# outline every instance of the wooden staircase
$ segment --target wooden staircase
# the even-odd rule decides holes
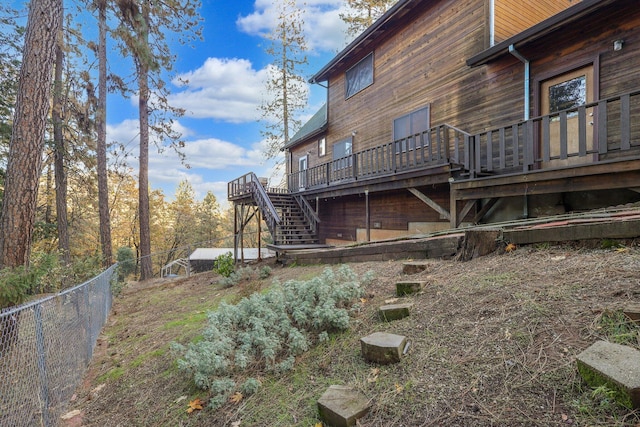
[[[274,244],[282,246],[297,245],[309,245],[318,244],[318,239],[315,226],[308,219],[299,201],[291,194],[274,193],[268,192],[268,196],[280,217],[280,221],[276,226],[273,234]]]

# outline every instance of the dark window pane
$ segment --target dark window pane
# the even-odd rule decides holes
[[[586,104],[586,76],[581,76],[549,87],[550,114],[560,111],[580,106]]]
[[[348,98],[352,96],[372,84],[373,84],[373,52],[366,57],[346,72],[346,92],[345,97]]]

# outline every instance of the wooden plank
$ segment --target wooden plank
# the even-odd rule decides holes
[[[601,239],[605,238],[610,239],[630,239],[640,237],[640,220],[629,220],[627,221],[621,221],[599,222],[583,224],[571,224],[560,227],[538,227],[526,230],[503,230],[503,237],[504,239],[515,244],[529,244],[547,242],[554,242],[597,239]]]
[[[519,166],[519,127],[517,124],[513,124],[515,125],[512,125],[512,147],[513,153],[512,166],[515,167]]]
[[[523,175],[519,178],[511,180],[503,185],[499,185],[464,189],[456,188],[458,200],[481,199],[491,197],[509,197],[527,194],[544,194],[583,191],[606,190],[621,188],[637,187],[640,183],[640,170],[626,172],[614,173],[607,173],[603,175],[594,175],[576,176],[561,178],[557,177],[544,180],[529,180],[530,176]]]
[[[474,218],[474,222],[475,224],[479,223],[482,219],[488,212],[497,202],[500,198],[490,198],[478,212]]]
[[[582,157],[586,156],[587,152],[587,147],[586,134],[587,130],[586,113],[586,108],[582,105],[578,110],[578,128],[579,156]]]
[[[487,161],[486,170],[489,172],[493,171],[493,144],[492,131],[488,131],[486,134],[486,148],[487,156],[486,163]]]
[[[500,170],[504,170],[506,167],[506,155],[505,132],[505,128],[501,127],[499,130],[499,150],[500,154],[499,161],[499,166]]]
[[[563,111],[559,113],[560,121],[560,159],[567,159],[568,151],[568,141],[567,112]]]
[[[620,116],[620,121],[621,133],[620,137],[622,150],[629,150],[630,148],[630,98],[628,94],[626,94],[621,97]]]
[[[450,220],[451,216],[449,212],[443,208],[430,198],[415,188],[408,188],[408,190],[415,196],[430,207],[437,212],[444,218]]]
[[[600,101],[597,108],[598,132],[598,150],[599,154],[605,154],[607,151],[607,101]]]
[[[542,121],[543,136],[542,138],[543,154],[542,158],[543,162],[550,162],[550,147],[551,143],[550,134],[550,120],[549,116],[545,116]]]

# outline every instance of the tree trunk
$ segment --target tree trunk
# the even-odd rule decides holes
[[[59,45],[56,49],[53,103],[52,115],[53,127],[54,151],[54,165],[56,197],[57,230],[58,234],[58,247],[62,254],[63,261],[66,266],[70,263],[70,249],[68,229],[67,210],[67,180],[64,161],[65,157],[65,147],[63,135],[63,109],[64,97],[62,93],[62,70],[64,58],[62,49]]]
[[[139,172],[139,210],[141,274],[141,280],[149,279],[153,277],[151,256],[150,225],[149,189],[148,176],[149,148],[149,114],[148,105],[149,89],[148,84],[149,66],[146,61],[146,58],[139,58],[138,83],[139,81],[139,115],[140,137]],[[148,43],[148,31],[146,25],[149,21],[148,16],[148,6],[145,2],[143,5],[143,20],[145,27],[141,31],[141,40],[147,47]]]
[[[98,92],[97,119],[97,162],[98,196],[100,231],[100,237],[102,253],[102,258],[104,267],[111,265],[113,257],[111,239],[107,165],[106,146],[106,101],[107,93],[106,82],[107,78],[106,55],[106,2],[103,0],[98,1],[99,23],[99,34],[98,51],[99,69]]]
[[[8,158],[4,198],[0,228],[0,267],[28,266],[36,209],[39,180],[41,172],[45,130],[51,91],[52,71],[56,48],[56,41],[61,29],[63,5],[61,0],[31,0],[25,38],[25,43],[14,116],[14,122]]]

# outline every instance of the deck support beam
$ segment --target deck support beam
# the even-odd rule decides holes
[[[245,228],[254,217],[256,218],[258,223],[257,227],[258,231],[258,247],[259,253],[258,258],[260,258],[260,254],[261,216],[259,208],[257,206],[249,205],[242,203],[238,204],[234,203],[234,261],[244,263],[244,232]]]
[[[441,215],[445,219],[451,220],[451,215],[448,211],[443,208],[433,200],[415,188],[408,188],[408,192],[409,191],[420,200],[426,204]]]

